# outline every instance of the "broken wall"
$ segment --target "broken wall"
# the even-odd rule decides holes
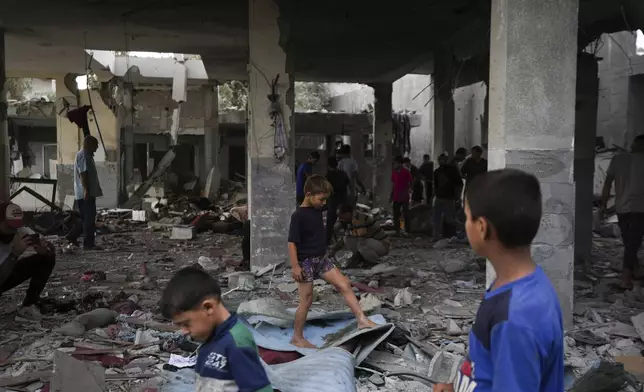
[[[484,82],[480,82],[474,84],[458,88],[454,91],[455,121],[455,134],[454,143],[455,149],[463,147],[469,150],[476,145],[482,146],[488,142],[482,138],[482,128],[485,110],[486,87]]]
[[[632,91],[631,76],[644,74],[644,56],[636,56],[636,35],[630,32],[625,31],[609,35],[605,34],[601,37],[601,46],[597,54],[600,59],[599,66],[599,76],[600,80],[598,113],[597,120],[597,136],[603,137],[607,147],[615,145],[627,149],[634,138],[636,130],[629,125],[642,109],[634,110],[629,104],[633,96]]]

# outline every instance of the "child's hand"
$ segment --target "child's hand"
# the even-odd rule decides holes
[[[436,384],[433,389],[434,392],[454,392],[453,386],[449,384]]]
[[[296,266],[292,268],[292,276],[295,281],[299,283],[302,283],[304,279],[303,278],[303,271],[301,267],[300,266]]]

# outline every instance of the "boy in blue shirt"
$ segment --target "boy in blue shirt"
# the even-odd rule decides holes
[[[273,390],[259,357],[257,348],[251,333],[237,318],[226,309],[221,301],[221,290],[216,280],[203,270],[193,267],[188,267],[179,271],[169,282],[162,295],[160,306],[163,316],[170,319],[194,339],[203,342],[199,349],[195,368],[197,375],[196,392],[272,392]]]
[[[533,175],[511,169],[504,169],[477,175],[467,188],[465,209],[467,236],[474,251],[490,261],[497,276],[481,304],[469,337],[469,358],[463,363],[453,386],[439,383],[433,392],[564,392],[564,356],[562,316],[558,298],[549,280],[540,266],[536,265],[531,258],[530,246],[539,229],[542,211],[542,200],[539,182]]]

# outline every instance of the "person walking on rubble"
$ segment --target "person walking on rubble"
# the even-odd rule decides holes
[[[354,254],[350,262],[350,267],[354,262],[363,261],[372,265],[381,263],[383,257],[389,253],[390,247],[390,242],[388,236],[376,220],[364,214],[358,212],[354,212],[353,206],[346,204],[339,206],[338,213],[339,221],[336,225],[336,229],[344,229],[344,238],[340,239],[332,248],[330,254],[332,256],[344,246]]]
[[[619,154],[613,157],[608,168],[602,194],[602,208],[606,210],[612,187],[614,182],[616,195],[615,202],[615,208],[617,213],[619,226],[624,247],[622,281],[622,287],[630,290],[633,286],[633,278],[642,278],[637,254],[642,244],[644,236],[644,133],[635,138],[632,144],[630,153]]]
[[[423,162],[419,168],[419,172],[420,172],[425,183],[425,196],[427,204],[432,205],[433,195],[433,180],[434,164],[431,160],[429,154],[425,154],[423,157]]]
[[[98,140],[92,136],[88,136],[84,138],[83,149],[76,154],[74,169],[74,181],[75,201],[82,218],[82,231],[84,239],[83,244],[85,250],[101,250],[103,249],[95,244],[96,218],[97,212],[96,199],[103,196],[94,159],[94,154],[98,148]],[[78,245],[80,230],[72,233],[66,238],[74,245]]]
[[[22,304],[17,309],[18,316],[30,320],[36,321],[42,319],[38,306],[41,294],[55,266],[55,251],[52,244],[43,240],[34,232],[23,225],[23,211],[18,205],[11,203],[0,203],[0,295],[28,280],[29,286]],[[29,249],[36,250],[31,255],[27,254]]]
[[[467,236],[473,250],[480,256],[488,259],[496,273],[496,278],[485,294],[477,312],[474,323],[469,334],[469,352],[465,360],[461,363],[453,385],[439,384],[434,386],[433,392],[564,392],[564,336],[562,314],[558,297],[544,270],[533,261],[531,255],[531,244],[539,229],[542,215],[542,197],[539,182],[535,176],[518,170],[504,169],[482,174],[473,179],[466,193],[465,207]]]
[[[461,190],[463,186],[462,180],[457,168],[449,163],[448,157],[443,154],[438,158],[439,166],[434,173],[434,190],[435,194],[434,207],[432,212],[433,216],[433,234],[435,242],[443,238],[443,223],[450,225],[455,226],[456,205],[461,196]]]
[[[304,201],[291,217],[288,239],[288,249],[293,279],[298,282],[299,302],[295,317],[293,337],[291,343],[296,346],[304,348],[317,348],[304,338],[304,329],[308,312],[312,305],[313,281],[321,278],[334,286],[342,295],[345,301],[357,319],[358,327],[362,329],[377,326],[364,313],[352,289],[349,279],[341,273],[326,254],[327,244],[322,212],[328,198],[332,191],[332,185],[323,176],[312,176],[307,181],[304,187],[305,195]]]

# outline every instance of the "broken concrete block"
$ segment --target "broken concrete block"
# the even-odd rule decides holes
[[[228,285],[229,289],[237,288],[244,291],[253,291],[256,287],[255,274],[251,272],[236,272],[228,275]]]
[[[142,330],[140,329],[136,331],[135,340],[135,345],[146,345],[159,342],[160,340],[159,338],[154,336],[151,331],[147,330]]]
[[[433,245],[434,250],[435,249],[441,249],[449,247],[450,243],[450,239],[442,239],[438,241]]]
[[[631,317],[631,320],[634,326],[636,331],[639,335],[640,339],[644,341],[644,313],[641,313],[636,316]]]
[[[474,313],[469,309],[464,307],[458,307],[442,304],[434,307],[434,311],[446,317],[453,319],[466,319],[474,317]]]
[[[460,355],[464,355],[466,351],[465,345],[462,343],[450,343],[446,346],[445,346],[444,350],[448,352]]]
[[[433,357],[429,367],[429,371],[428,376],[430,379],[439,383],[451,384],[454,380],[458,372],[462,360],[461,356],[443,351],[441,351]]]
[[[105,371],[103,367],[95,364],[93,362],[77,360],[70,356],[60,351],[56,350],[54,353],[54,369],[53,376],[50,387],[51,392],[65,392],[72,391],[95,392],[102,392],[106,390],[105,379]]]
[[[446,299],[442,302],[445,304],[449,306],[451,306],[455,307],[462,308],[463,306],[460,302],[454,301],[450,299]]]
[[[463,260],[455,259],[445,259],[439,262],[439,264],[443,269],[446,273],[451,274],[459,272],[466,270],[468,266],[468,262]]]
[[[369,376],[369,382],[370,382],[378,387],[384,386],[385,385],[385,381],[383,377],[377,374],[373,374],[370,378]]]
[[[462,330],[454,320],[450,319],[449,318],[446,322],[446,330],[447,334],[454,336],[458,336],[463,334]]]
[[[591,321],[598,324],[602,324],[604,323],[604,319],[593,309],[589,307],[586,313],[586,317]]]
[[[190,226],[174,226],[172,229],[171,239],[176,240],[191,240],[195,238],[196,231],[194,227]]]
[[[407,306],[413,304],[414,300],[414,297],[409,288],[405,288],[405,289],[399,291],[396,295],[394,299],[394,306],[398,307]]]
[[[445,326],[444,320],[440,317],[431,314],[427,314],[426,313],[425,318],[428,324],[431,328],[444,328]]]
[[[215,262],[209,257],[204,256],[200,256],[197,263],[205,270],[208,271],[213,271],[219,269],[220,265]]]
[[[370,275],[382,274],[386,274],[391,273],[399,269],[399,267],[397,266],[393,266],[385,263],[383,264],[379,264],[375,266],[370,269]]]
[[[75,320],[85,326],[86,330],[91,330],[91,329],[104,327],[113,323],[118,315],[118,313],[109,309],[99,308],[78,316]]]
[[[366,313],[368,313],[377,309],[381,307],[382,304],[380,300],[375,295],[371,294],[367,294],[361,298],[359,302],[359,304],[362,310]]]

